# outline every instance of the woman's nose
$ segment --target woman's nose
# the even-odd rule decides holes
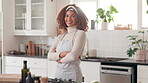
[[[71,17],[66,18],[69,20],[71,20]]]

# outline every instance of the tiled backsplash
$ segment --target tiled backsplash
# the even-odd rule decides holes
[[[130,42],[127,38],[126,40],[126,36],[131,35],[137,34],[137,31],[135,30],[91,30],[86,33],[88,41],[88,50],[91,49],[96,49],[97,51],[97,56],[106,57],[128,57],[126,53],[126,51]],[[42,43],[50,45],[52,45],[52,44],[54,41],[56,37],[55,38],[47,37],[24,37],[23,42],[27,44],[28,41],[30,40],[35,42],[36,43]],[[148,35],[144,38],[147,38],[148,40]]]
[[[129,30],[93,30],[88,32],[87,31],[88,45],[89,49],[96,49],[97,51],[97,56],[106,57],[128,57],[126,53],[126,51],[130,42],[127,38],[126,40],[126,36],[130,35],[137,34],[137,31]]]

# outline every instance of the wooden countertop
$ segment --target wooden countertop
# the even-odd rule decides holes
[[[21,75],[19,74],[0,74],[0,83],[20,83]]]

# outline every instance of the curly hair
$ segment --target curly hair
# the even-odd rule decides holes
[[[77,11],[73,10],[75,12],[76,12],[78,17],[76,25],[77,27],[77,29],[85,31],[87,31],[88,27],[87,23],[88,25],[88,19],[81,9],[74,4],[69,4],[71,5],[68,5],[61,9],[61,10],[58,14],[57,19],[56,19],[58,24],[58,28],[61,29],[67,30],[67,26],[68,27],[65,22],[64,17],[65,19],[65,15],[68,10],[66,9],[70,6],[73,6],[76,10]]]

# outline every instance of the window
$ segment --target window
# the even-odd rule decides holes
[[[148,18],[148,14],[146,14],[146,12],[148,9],[148,5],[146,4],[146,0],[73,0],[84,12],[87,16],[89,20],[89,28],[90,26],[90,22],[91,20],[95,20],[96,18],[96,12],[97,8],[107,8],[111,5],[112,5],[120,12],[114,15],[114,22],[111,22],[109,25],[109,30],[114,30],[114,25],[120,24],[126,26],[129,24],[132,24],[132,29],[135,30],[139,28],[147,28],[148,30],[148,24],[147,22]],[[100,28],[100,26],[97,27]]]
[[[110,26],[109,29],[112,30],[115,28],[113,26],[117,24],[122,24],[120,25],[127,26],[128,24],[132,24],[132,26],[133,24],[132,29],[137,29],[137,1],[135,0],[100,0],[99,7],[104,8],[106,8],[110,6],[111,5],[112,5],[117,9],[119,13],[115,14],[114,18],[114,22],[110,23]]]
[[[148,18],[148,14],[145,12],[148,10],[148,6],[146,2],[146,0],[141,0],[142,2],[142,28],[147,28],[148,30],[148,22],[147,24]]]
[[[78,4],[76,5],[80,7],[87,17],[89,21],[88,24],[89,29],[91,26],[91,20],[95,20],[96,18],[97,2],[97,0],[75,0],[75,3]]]

